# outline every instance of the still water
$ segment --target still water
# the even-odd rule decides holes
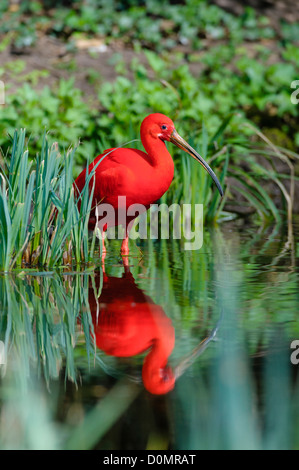
[[[297,263],[299,256],[298,227],[294,226],[293,235],[278,227],[247,227],[240,221],[205,230],[203,248],[198,251],[184,251],[177,240],[146,241],[138,246],[132,241],[129,267],[125,267],[119,255],[119,241],[110,242],[104,267],[97,259],[94,266],[75,271],[63,269],[45,273],[23,271],[0,277],[0,339],[1,343],[0,422],[0,448],[54,449],[157,450],[175,449],[179,450],[255,448],[294,449],[299,447],[299,387],[296,349],[292,349],[292,342],[299,339],[299,288]]]

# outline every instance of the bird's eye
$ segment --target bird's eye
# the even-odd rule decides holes
[[[166,125],[162,125],[161,128],[163,130],[167,130],[167,126]]]

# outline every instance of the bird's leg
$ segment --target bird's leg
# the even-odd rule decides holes
[[[124,266],[127,267],[129,266],[129,262],[128,258],[129,254],[129,238],[127,230],[125,236],[125,237],[122,242],[121,249],[121,254]]]
[[[102,243],[102,253],[105,253],[105,255],[107,251],[105,245],[105,240],[103,235],[101,239]]]
[[[121,254],[124,256],[128,256],[129,254],[129,248],[128,233],[124,239],[123,239],[121,247]]]
[[[102,265],[104,265],[106,255],[107,251],[105,245],[105,241],[103,232],[101,238],[102,249],[100,249],[100,250]]]

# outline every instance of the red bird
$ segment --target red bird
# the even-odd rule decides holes
[[[165,141],[170,141],[196,159],[208,172],[216,184],[221,196],[223,196],[223,190],[214,172],[204,160],[176,131],[173,121],[163,114],[155,113],[148,116],[142,121],[140,133],[142,143],[146,152],[134,149],[124,148],[109,149],[97,157],[88,167],[88,175],[95,168],[89,187],[94,189],[89,225],[93,229],[97,223],[101,231],[105,231],[110,226],[125,225],[125,237],[122,243],[121,251],[123,255],[128,255],[128,225],[138,214],[126,218],[124,223],[120,213],[120,209],[126,213],[127,209],[134,204],[141,204],[147,209],[161,197],[168,190],[174,175],[174,165],[173,160],[165,145]],[[107,203],[114,208],[115,214],[110,220],[105,214],[98,218],[94,208]],[[74,183],[75,191],[78,197],[84,188],[86,181],[86,170],[83,170]],[[123,207],[119,203],[119,196],[123,196]],[[105,253],[104,240],[103,249]]]
[[[121,278],[107,276],[104,270],[103,277],[103,284],[101,294],[97,297],[98,290],[100,283],[100,276],[96,274],[95,279],[95,287],[90,283],[89,294],[89,303],[94,329],[94,334],[97,347],[109,355],[117,357],[130,357],[147,352],[143,362],[142,373],[143,384],[148,391],[153,394],[166,394],[175,387],[175,377],[172,369],[168,364],[168,360],[173,350],[175,343],[175,332],[171,320],[167,316],[161,306],[156,304],[137,286],[129,268],[125,267],[125,272]]]

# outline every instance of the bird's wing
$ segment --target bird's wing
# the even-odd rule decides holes
[[[96,157],[94,161],[89,164],[88,170],[88,174],[94,171],[96,180],[100,177],[99,175],[109,169],[109,167],[105,169],[105,164],[107,164],[107,160],[111,163],[111,159],[113,154],[112,149],[107,149],[104,154],[101,154]],[[86,169],[84,169],[78,176],[75,181],[74,184],[75,189],[78,194],[82,191],[86,183]],[[92,187],[94,181],[90,181],[89,186]]]
[[[96,203],[105,202],[109,202],[113,204],[115,198],[119,196],[127,196],[128,190],[132,190],[132,188],[136,182],[136,177],[133,171],[127,167],[123,165],[118,165],[108,169],[96,175],[96,179],[94,191],[94,199]]]

